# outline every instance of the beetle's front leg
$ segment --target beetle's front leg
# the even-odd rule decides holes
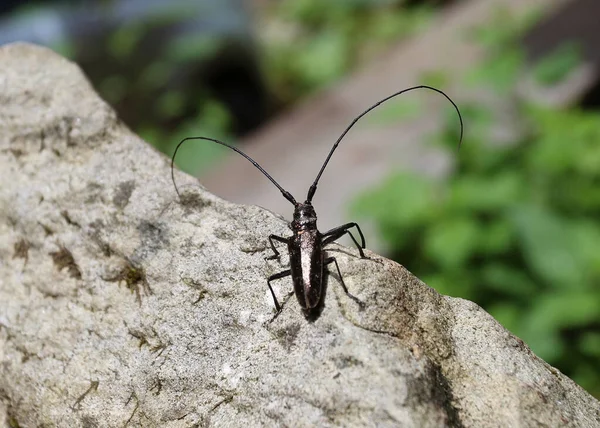
[[[357,223],[352,222],[343,225],[332,229],[324,233],[322,243],[323,246],[335,241],[347,233],[351,238],[355,244],[362,258],[366,258],[363,250],[365,247],[365,241],[364,236],[360,228]],[[355,226],[361,238],[361,246],[357,241],[350,231],[348,230]]]
[[[265,258],[267,260],[271,260],[276,259],[280,257],[280,253],[276,248],[274,244],[273,240],[283,243],[288,244],[289,240],[290,239],[282,237],[272,234],[268,237],[270,244],[271,248],[274,253],[274,254],[270,256]]]

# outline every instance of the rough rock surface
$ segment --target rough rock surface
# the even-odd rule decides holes
[[[180,203],[171,186],[168,160],[131,133],[97,95],[76,66],[46,49],[22,44],[0,47],[0,426],[21,427],[56,426],[63,427],[322,426],[441,427],[600,426],[600,404],[565,376],[535,356],[523,342],[509,333],[475,303],[441,296],[399,265],[370,253],[371,260],[359,260],[355,250],[332,246],[349,289],[366,305],[362,308],[344,294],[335,276],[330,276],[324,311],[318,319],[308,323],[292,297],[276,319],[265,279],[287,262],[266,261],[268,233],[290,235],[284,220],[259,207],[234,205],[209,194],[189,176],[176,174],[185,195]],[[275,282],[276,291],[283,300],[292,287],[289,278]]]

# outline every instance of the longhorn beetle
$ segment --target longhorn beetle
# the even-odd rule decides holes
[[[274,254],[266,258],[270,260],[279,258],[280,254],[273,243],[276,241],[287,245],[290,259],[290,269],[271,275],[267,281],[277,312],[282,309],[271,286],[271,282],[291,275],[296,297],[306,316],[309,317],[319,310],[324,291],[323,280],[324,266],[334,263],[342,286],[346,294],[352,297],[345,284],[335,257],[325,257],[324,252],[325,246],[348,234],[356,246],[362,258],[366,258],[364,253],[365,243],[364,236],[358,224],[351,222],[332,229],[324,233],[320,233],[317,228],[317,216],[312,204],[312,200],[317,188],[318,182],[334,152],[343,138],[358,120],[384,102],[406,92],[422,88],[434,91],[444,96],[454,107],[458,115],[460,123],[460,129],[459,150],[463,136],[463,121],[459,109],[452,99],[441,90],[425,85],[419,85],[399,91],[379,101],[357,116],[343,132],[333,146],[323,164],[316,178],[310,187],[305,202],[299,203],[289,192],[284,189],[254,160],[237,148],[215,139],[204,137],[188,137],[179,142],[176,148],[171,161],[171,176],[177,195],[181,197],[175,181],[173,167],[177,152],[183,143],[190,140],[206,140],[225,146],[241,155],[249,161],[275,185],[286,199],[294,205],[293,220],[290,225],[293,235],[287,238],[271,234],[268,241]],[[361,240],[360,245],[349,229],[356,228]]]

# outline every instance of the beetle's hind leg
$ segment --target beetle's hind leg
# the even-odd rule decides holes
[[[331,264],[329,263],[334,263],[336,267],[340,282],[344,291],[347,296],[356,302],[359,306],[361,310],[364,308],[364,302],[363,302],[349,292],[347,287],[344,282],[339,266],[335,257],[329,257],[324,261],[325,265],[325,266]]]
[[[289,240],[290,239],[286,238],[272,234],[271,234],[268,239],[272,250],[274,254],[265,258],[267,260],[271,260],[276,259],[280,257],[280,253],[276,248],[274,244],[273,240],[283,243],[288,244]]]
[[[343,235],[348,234],[356,246],[360,254],[361,258],[366,258],[363,250],[365,247],[365,241],[364,236],[360,228],[357,223],[352,222],[343,225],[332,229],[324,233],[322,243],[323,246],[335,241],[343,236]],[[361,246],[357,241],[349,229],[350,229],[355,226],[361,238]]]

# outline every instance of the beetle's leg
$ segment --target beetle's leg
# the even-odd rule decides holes
[[[288,244],[288,240],[289,239],[272,234],[269,237],[269,239],[270,245],[274,253],[274,254],[270,256],[265,258],[267,260],[272,260],[278,258],[279,258],[280,254],[278,250],[276,248],[273,242],[273,240],[275,240],[282,243]]]
[[[350,294],[343,280],[343,278],[336,259],[334,258],[336,257],[328,257],[325,261],[325,265],[327,265],[331,263],[335,263],[335,264],[341,284],[343,289],[346,294]]]
[[[325,265],[327,265],[331,263],[335,264],[340,281],[341,284],[346,295],[359,304],[359,305],[362,309],[364,307],[364,303],[356,297],[351,294],[348,290],[343,280],[339,266],[335,257],[328,257],[325,261]]]
[[[365,247],[365,241],[364,236],[360,228],[357,223],[352,222],[343,225],[332,229],[324,233],[322,243],[323,246],[335,241],[347,233],[351,238],[355,244],[362,258],[366,257],[363,251]],[[360,245],[352,234],[349,229],[355,226],[361,238],[362,245]]]
[[[272,275],[267,279],[268,286],[272,295],[275,305],[277,312],[281,311],[281,307],[277,299],[270,283],[271,281],[285,277],[291,275],[291,270],[289,269]]]

